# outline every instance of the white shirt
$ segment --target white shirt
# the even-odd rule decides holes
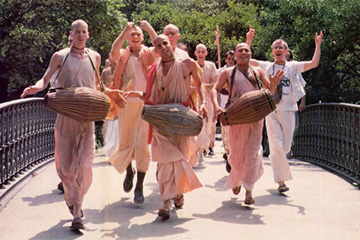
[[[297,101],[306,94],[301,83],[299,79],[299,74],[304,72],[304,62],[292,61],[288,62],[284,65],[277,65],[272,62],[264,61],[258,61],[260,67],[266,72],[268,77],[269,77],[270,72],[273,76],[278,70],[284,70],[284,76],[279,83],[282,85],[282,91],[283,93],[281,101],[276,105],[277,109],[281,110],[290,111],[298,111]]]

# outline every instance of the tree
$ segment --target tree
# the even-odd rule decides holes
[[[103,62],[107,58],[113,41],[122,30],[126,22],[134,20],[138,23],[141,18],[149,21],[157,32],[161,32],[166,24],[172,23],[178,26],[182,36],[181,40],[187,44],[190,56],[194,57],[195,46],[199,43],[206,44],[209,52],[208,59],[217,63],[217,52],[214,33],[217,23],[220,28],[221,60],[227,50],[234,49],[237,44],[244,41],[249,25],[256,29],[256,36],[252,45],[253,56],[258,59],[272,60],[271,43],[279,37],[287,41],[295,56],[295,60],[311,60],[314,50],[314,33],[323,30],[324,34],[321,61],[319,67],[303,74],[308,83],[307,92],[307,102],[339,102],[360,103],[360,14],[360,2],[356,0],[239,0],[225,1],[201,0],[90,0],[31,0],[27,1],[15,0],[0,0],[0,71],[0,101],[17,98],[24,87],[36,81],[43,75],[53,53],[65,46],[70,24],[74,20],[80,18],[88,22],[90,34],[89,46],[101,53]],[[151,45],[150,39],[145,32],[145,45]]]
[[[2,70],[0,76],[0,85],[5,87],[6,91],[1,92],[1,101],[9,100],[17,98],[25,87],[35,82],[42,77],[50,61],[52,54],[56,51],[65,47],[66,45],[71,23],[77,19],[84,19],[89,25],[89,30],[91,37],[88,42],[88,46],[98,51],[102,56],[103,62],[107,58],[110,50],[112,41],[116,38],[119,29],[121,29],[125,21],[123,15],[118,9],[123,6],[121,1],[117,0],[99,0],[95,1],[77,0],[62,0],[58,1],[52,0],[20,1],[22,0],[1,0],[0,7],[0,35],[2,40],[0,43],[0,62]]]

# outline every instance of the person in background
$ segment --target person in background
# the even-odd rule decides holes
[[[214,115],[212,103],[211,102],[210,93],[217,80],[218,75],[216,67],[214,63],[210,61],[205,60],[208,54],[207,47],[202,44],[198,44],[195,51],[195,55],[197,59],[197,63],[203,71],[204,84],[206,91],[206,99],[208,103],[207,108],[209,117],[205,123],[206,125],[206,131],[210,140],[210,145],[203,150],[205,155],[208,151],[210,156],[215,154],[213,149],[215,141],[216,125],[215,121],[213,119]]]
[[[179,42],[179,44],[178,42],[176,46],[178,46],[176,47],[186,52],[187,53],[188,53],[188,49],[186,45],[182,42]]]
[[[229,133],[229,126],[222,126],[221,124],[221,134],[224,148],[225,152],[222,157],[226,160],[227,164],[227,171],[230,172],[229,165],[228,165],[229,145],[228,141]],[[227,68],[235,65],[235,52],[232,50],[228,50],[225,55],[225,59],[226,65],[219,69],[218,70],[218,76],[220,76],[221,72]],[[228,102],[228,98],[229,94],[226,88],[222,88],[219,93],[219,104],[224,110],[227,102]]]

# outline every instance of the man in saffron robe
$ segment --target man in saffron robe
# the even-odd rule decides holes
[[[188,160],[195,152],[197,148],[191,137],[167,137],[160,134],[155,127],[152,130],[152,141],[151,148],[153,161],[157,162],[157,178],[159,186],[160,197],[163,201],[163,207],[159,209],[158,215],[165,219],[170,218],[171,199],[175,199],[175,206],[180,209],[184,203],[183,193],[193,190],[202,186],[194,172]],[[180,103],[186,106],[190,105],[190,101],[191,86],[190,88],[191,76],[196,83],[198,93],[202,102],[199,111],[206,119],[207,113],[205,106],[205,101],[204,88],[201,82],[201,77],[199,74],[197,65],[193,59],[187,59],[180,61],[176,59],[167,36],[160,35],[155,38],[154,43],[155,51],[161,56],[161,60],[159,64],[154,64],[149,71],[147,88],[145,98],[145,104],[153,104]],[[136,96],[141,97],[143,92],[133,92]]]
[[[230,146],[229,162],[231,166],[231,170],[228,178],[226,182],[226,186],[232,189],[235,195],[239,194],[242,185],[246,190],[244,203],[248,205],[254,204],[255,201],[252,195],[252,191],[256,182],[263,174],[261,141],[262,137],[263,119],[261,121],[245,124],[233,125],[229,127],[229,148]],[[284,72],[279,71],[273,76],[270,75],[268,79],[264,71],[259,68],[252,68],[249,64],[252,53],[249,46],[245,43],[241,43],[236,46],[235,55],[238,63],[233,67],[226,68],[221,73],[212,91],[211,95],[214,106],[214,111],[220,113],[225,110],[219,106],[217,95],[226,85],[229,95],[231,91],[231,102],[248,92],[260,89],[261,85],[270,90],[271,93],[275,93],[276,84],[279,82]],[[235,72],[232,88],[231,86],[231,76],[233,71]]]
[[[149,166],[150,158],[150,150],[147,142],[148,130],[148,123],[141,119],[141,112],[144,105],[143,101],[137,98],[127,97],[127,107],[120,110],[118,114],[119,128],[119,145],[117,150],[111,156],[110,161],[117,171],[121,174],[126,170],[126,176],[123,185],[124,192],[130,192],[133,186],[133,179],[136,171],[132,166],[132,160],[136,160],[137,181],[134,193],[134,202],[141,204],[144,202],[143,187],[144,178]],[[142,29],[148,31],[152,39],[157,35],[149,23],[144,20],[140,20],[140,27],[135,25],[133,22],[128,22],[125,28],[114,42],[110,54],[111,59],[117,63],[112,82],[112,87],[125,91],[140,91],[144,92],[146,89],[146,79],[148,67],[155,62],[155,58],[151,49],[141,44],[144,38]],[[129,44],[126,49],[121,49],[126,39]]]
[[[213,149],[215,142],[216,124],[213,117],[214,115],[213,108],[210,97],[210,93],[217,80],[218,75],[216,67],[214,63],[210,61],[205,60],[208,54],[207,47],[202,44],[198,44],[194,53],[197,59],[197,63],[201,68],[203,72],[204,85],[206,90],[206,100],[209,102],[207,106],[207,110],[209,115],[209,119],[205,123],[206,127],[205,128],[206,133],[210,142],[201,149],[200,153],[204,152],[206,155],[207,151],[211,157],[214,153]],[[202,158],[198,158],[200,166],[203,160]]]
[[[92,165],[95,154],[95,145],[94,122],[80,122],[61,114],[58,114],[55,125],[55,162],[57,172],[62,182],[64,190],[64,197],[69,210],[73,217],[71,230],[77,231],[85,228],[82,221],[83,213],[81,209],[85,195],[91,186],[92,180]],[[87,39],[89,38],[88,26],[86,22],[80,19],[72,22],[70,34],[73,40],[73,44],[68,48],[63,49],[54,53],[52,57],[47,70],[44,75],[36,84],[25,89],[21,97],[34,94],[45,89],[49,83],[53,75],[58,71],[54,84],[56,88],[63,87],[61,88],[81,87],[98,88],[98,82],[95,73],[99,68],[101,60],[101,56],[96,52],[85,48]],[[122,92],[118,90],[113,90],[106,88],[102,91],[121,107],[125,107],[125,99],[121,96]]]

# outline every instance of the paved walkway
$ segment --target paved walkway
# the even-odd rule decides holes
[[[360,191],[342,179],[313,165],[295,160],[290,161],[294,180],[287,182],[291,190],[285,195],[279,195],[276,190],[277,185],[273,182],[271,167],[268,158],[264,159],[265,173],[256,185],[253,194],[257,204],[249,207],[243,204],[244,190],[237,196],[233,195],[231,190],[224,188],[227,174],[222,156],[221,142],[216,142],[216,156],[206,158],[206,167],[195,171],[205,187],[186,194],[184,209],[172,210],[170,219],[163,221],[157,217],[158,209],[161,205],[155,175],[155,164],[151,163],[150,169],[145,179],[144,193],[146,198],[144,205],[133,204],[133,193],[124,193],[122,189],[124,175],[119,175],[100,152],[94,163],[94,177],[93,184],[85,198],[83,209],[85,216],[84,221],[86,228],[80,235],[69,230],[72,218],[66,207],[63,196],[56,188],[59,181],[53,162],[36,172],[12,191],[12,198],[7,201],[3,197],[0,208],[0,240],[47,239],[186,239],[271,239],[348,239],[360,239]]]

